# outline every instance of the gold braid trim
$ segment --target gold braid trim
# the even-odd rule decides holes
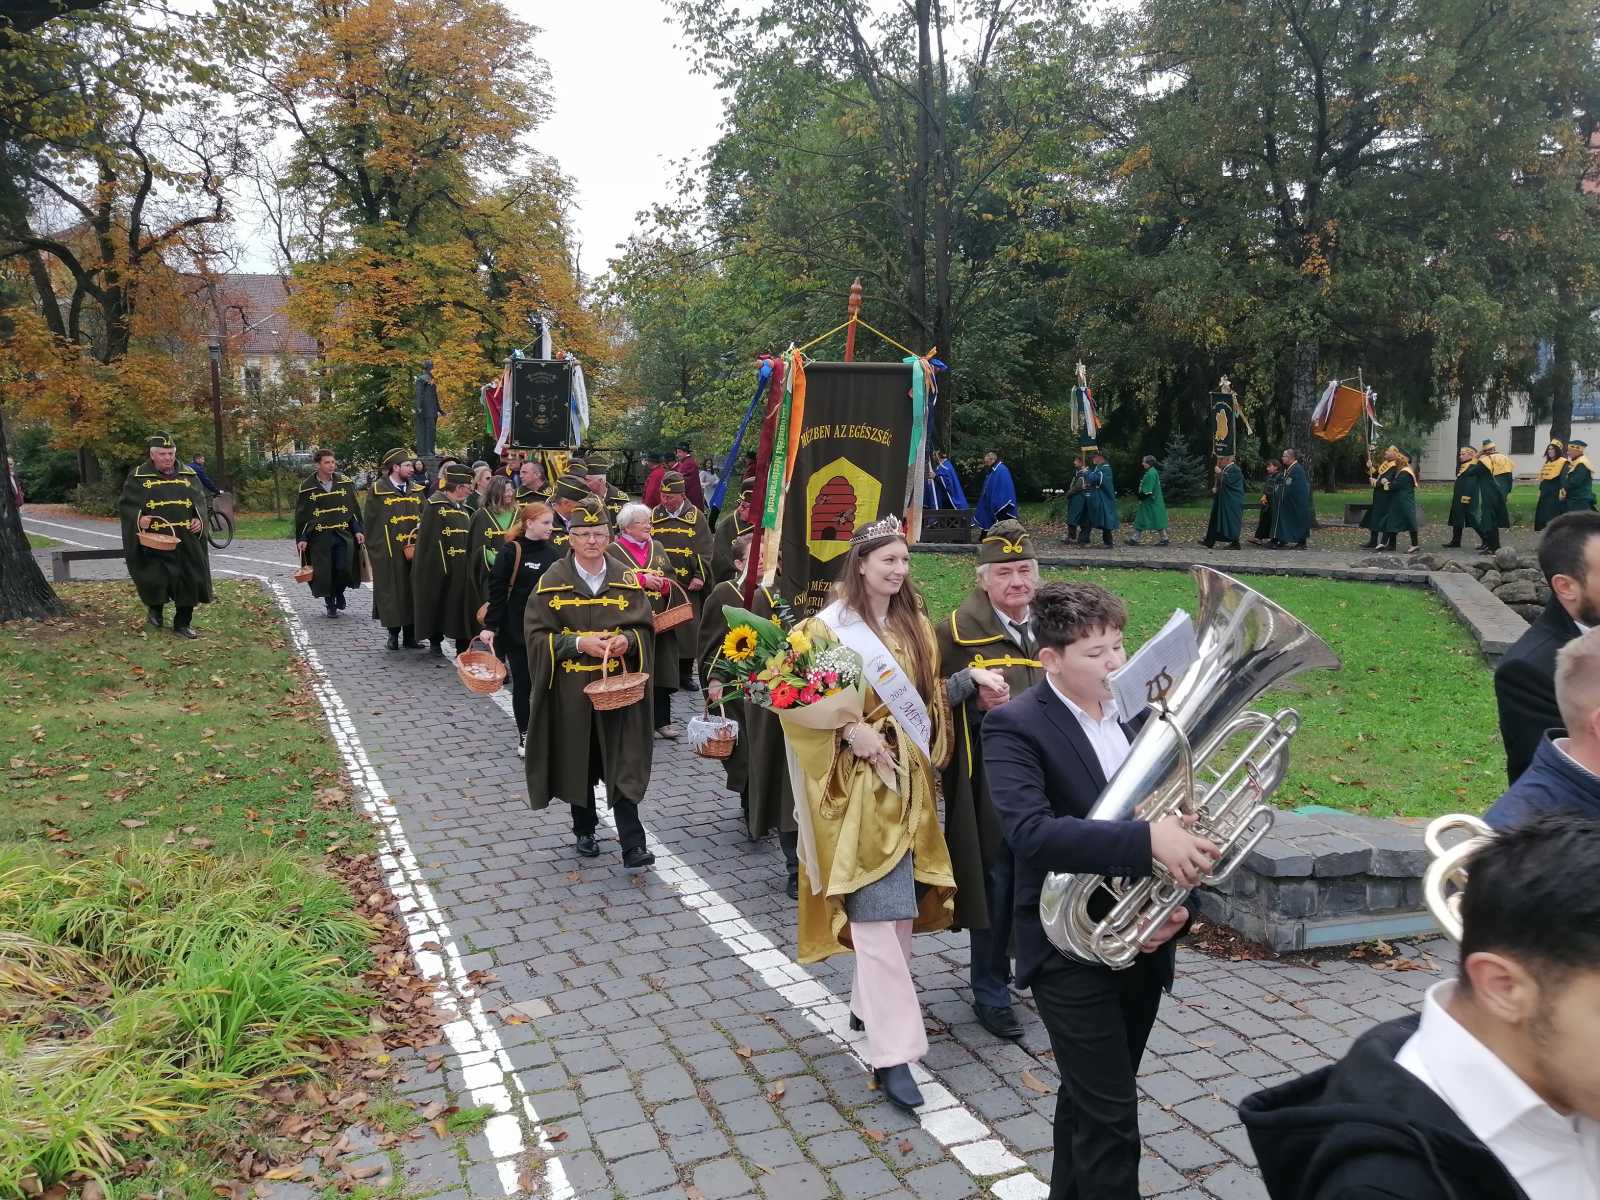
[[[616,659],[605,660],[604,663],[583,664],[571,659],[566,659],[561,662],[562,669],[568,672],[588,672],[601,671],[603,665],[607,675],[613,671],[623,669],[620,661]]]
[[[969,665],[976,668],[985,669],[996,667],[1020,666],[1034,668],[1042,668],[1042,664],[1039,660],[1009,655],[991,658],[981,655],[975,655]]]
[[[589,605],[608,606],[613,606],[621,610],[626,609],[629,602],[628,598],[619,596],[611,597],[606,596],[589,598],[575,597],[555,597],[548,602],[551,609],[556,610],[568,606],[585,606]]]

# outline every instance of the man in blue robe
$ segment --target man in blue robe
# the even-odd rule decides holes
[[[983,458],[988,471],[974,516],[974,523],[985,532],[999,521],[1018,518],[1018,507],[1015,487],[1008,467],[1002,462],[995,451],[988,451]]]
[[[933,454],[935,465],[930,481],[934,500],[932,507],[942,508],[963,509],[969,507],[959,478],[952,463],[944,452],[935,450]]]
[[[1113,548],[1113,531],[1119,526],[1119,521],[1111,466],[1102,452],[1094,448],[1090,453],[1092,465],[1087,474],[1085,493],[1086,501],[1083,519],[1078,531],[1079,546],[1089,546],[1092,529],[1101,531],[1103,548]]]

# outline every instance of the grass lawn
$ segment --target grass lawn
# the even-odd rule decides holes
[[[1471,636],[1427,590],[1402,586],[1243,575],[1241,580],[1289,610],[1325,640],[1344,661],[1341,672],[1308,672],[1272,690],[1259,706],[1296,707],[1304,720],[1291,749],[1291,769],[1275,800],[1285,808],[1314,803],[1379,816],[1430,816],[1455,811],[1482,812],[1504,789],[1505,777],[1491,674]],[[1175,608],[1195,609],[1195,589],[1188,573],[1162,570],[1046,569],[1044,578],[1096,582],[1122,597],[1129,608],[1129,653],[1164,623]],[[912,570],[932,613],[942,617],[958,604],[972,584],[972,559],[916,554]]]
[[[60,545],[55,539],[25,531],[25,536],[30,549],[48,549]]]
[[[0,1135],[0,1196],[75,1194],[92,1177],[107,1200],[154,1196],[192,1200],[247,1194],[248,1153],[258,1175],[328,1145],[359,1116],[366,1093],[336,1106],[307,1074],[328,1067],[322,1048],[337,1040],[346,1061],[374,1071],[361,1086],[385,1102],[388,1054],[374,1031],[379,1005],[391,1031],[401,1028],[389,989],[405,987],[402,927],[386,917],[371,858],[345,856],[373,848],[374,837],[341,786],[340,763],[278,622],[275,606],[253,584],[219,583],[217,604],[202,610],[202,640],[188,643],[145,629],[136,595],[126,583],[81,583],[58,588],[74,610],[66,620],[2,626],[6,803],[0,806]]]
[[[277,516],[270,513],[244,512],[235,515],[235,536],[244,539],[278,539],[287,540],[291,535],[293,528],[292,514]]]

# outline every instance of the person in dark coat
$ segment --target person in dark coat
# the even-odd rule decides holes
[[[675,451],[674,462],[671,468],[683,476],[685,491],[688,501],[703,512],[708,508],[700,476],[700,468],[687,443],[679,443]]]
[[[697,622],[712,578],[713,537],[704,512],[688,498],[688,479],[675,470],[664,473],[661,486],[661,503],[652,511],[652,533],[671,566],[671,578],[679,590],[672,594],[692,604]],[[680,664],[679,690],[690,691],[697,689],[696,664],[697,637],[693,622],[680,626],[676,648]]]
[[[1259,512],[1255,535],[1250,539],[1254,545],[1266,545],[1272,539],[1279,493],[1284,483],[1279,462],[1269,459],[1265,462],[1265,476],[1259,501]]]
[[[1552,593],[1543,613],[1502,657],[1495,670],[1494,681],[1501,735],[1506,750],[1508,780],[1514,784],[1532,759],[1543,732],[1562,723],[1555,697],[1554,676],[1557,651],[1585,630],[1600,625],[1600,513],[1570,513],[1556,519],[1545,530],[1539,548],[1539,566]]]
[[[345,590],[361,587],[359,549],[365,538],[352,479],[337,472],[334,452],[322,449],[314,452],[315,472],[303,482],[298,492],[294,525],[296,551],[314,572],[309,586],[313,596],[324,599],[327,617],[336,618],[346,607]]]
[[[1082,523],[1078,531],[1079,546],[1090,545],[1091,531],[1098,530],[1101,535],[1101,545],[1108,549],[1114,546],[1114,532],[1120,525],[1111,466],[1102,452],[1095,448],[1091,452],[1092,466],[1086,476],[1086,504]]]
[[[734,510],[721,516],[714,531],[711,561],[712,583],[718,583],[733,577],[735,573],[734,543],[740,538],[750,536],[755,528],[751,511],[754,482],[753,478],[747,478],[741,483],[738,503]]]
[[[189,466],[194,472],[200,484],[208,498],[222,494],[223,490],[211,479],[206,470],[206,459],[204,453],[196,453],[192,456]]]
[[[986,530],[1000,520],[1016,518],[1019,514],[1017,494],[1009,468],[1001,461],[997,452],[991,450],[984,455],[984,463],[988,469],[974,514],[974,524],[981,530]]]
[[[423,504],[412,574],[414,617],[418,636],[429,641],[431,654],[441,656],[443,639],[450,636],[458,653],[465,651],[478,626],[469,603],[469,542],[472,517],[465,504],[472,485],[472,471],[458,463],[444,468],[441,489],[429,496]]]
[[[1565,445],[1560,439],[1552,439],[1546,449],[1544,460],[1540,468],[1538,486],[1538,497],[1534,521],[1534,531],[1542,531],[1547,524],[1564,511],[1564,496],[1570,464],[1566,456]]]
[[[1217,461],[1217,477],[1207,530],[1201,544],[1210,548],[1221,542],[1231,549],[1239,549],[1243,526],[1244,484],[1243,473],[1232,456],[1220,456]]]
[[[1387,493],[1388,500],[1372,528],[1379,537],[1381,548],[1392,550],[1396,549],[1399,535],[1404,532],[1410,536],[1409,554],[1418,551],[1418,518],[1416,504],[1416,472],[1408,456],[1393,445],[1384,452],[1387,466],[1374,485]]]
[[[1399,463],[1386,451],[1383,458],[1368,477],[1373,490],[1369,509],[1360,522],[1361,527],[1369,531],[1369,540],[1361,547],[1368,550],[1378,549],[1384,539],[1383,525],[1387,523],[1389,510],[1393,507],[1392,478],[1399,470]],[[1397,453],[1392,446],[1389,450]]]
[[[556,799],[569,805],[577,855],[590,858],[599,856],[596,784],[604,781],[608,804],[616,821],[625,867],[635,870],[655,863],[638,811],[649,784],[653,751],[650,705],[642,701],[603,711],[595,708],[584,690],[587,684],[620,672],[651,674],[654,639],[651,601],[634,571],[607,554],[611,530],[598,497],[583,501],[573,516],[569,553],[543,572],[526,606],[524,624],[531,679],[525,776],[530,806],[540,812]]]
[[[1275,505],[1271,538],[1274,545],[1281,548],[1305,549],[1314,518],[1309,481],[1304,465],[1299,462],[1297,450],[1287,447],[1282,453],[1282,486]]]
[[[1079,531],[1083,526],[1088,501],[1087,480],[1088,470],[1084,457],[1080,455],[1073,458],[1073,475],[1067,490],[1066,524],[1067,528],[1063,542],[1076,543]]]
[[[531,676],[524,636],[524,620],[527,601],[546,569],[563,557],[549,541],[555,517],[547,504],[535,501],[522,506],[505,535],[505,545],[495,557],[487,582],[487,609],[480,638],[506,662],[512,686],[513,713],[518,733],[518,755],[524,756],[528,724]]]
[[[1600,629],[1594,629],[1567,643],[1558,653],[1555,680],[1556,701],[1565,730],[1548,730],[1540,740],[1530,765],[1486,813],[1484,819],[1494,829],[1508,828],[1548,812],[1568,812],[1591,818],[1600,818]]]
[[[369,536],[366,549],[372,569],[374,598],[373,617],[388,630],[388,650],[400,650],[402,633],[405,648],[419,648],[415,635],[411,572],[423,501],[423,484],[414,480],[410,450],[396,447],[383,456],[381,464],[387,473],[375,481],[369,491],[363,515],[363,529]]]
[[[1502,832],[1473,854],[1463,895],[1459,977],[1431,986],[1418,1013],[1381,1024],[1362,1035],[1339,1062],[1245,1098],[1239,1109],[1270,1200],[1556,1200],[1595,1195],[1595,1162],[1600,1152],[1600,1021],[1593,999],[1600,988],[1600,822],[1562,815]]]
[[[1032,606],[1033,630],[1046,679],[984,717],[983,760],[994,809],[1016,863],[1015,933],[1017,986],[1030,989],[1048,1033],[1062,1081],[1056,1103],[1051,1200],[1137,1200],[1141,1156],[1136,1075],[1164,991],[1172,986],[1175,939],[1187,925],[1188,911],[1181,906],[1134,963],[1123,970],[1078,961],[1059,952],[1046,936],[1038,907],[1045,875],[1052,872],[1081,872],[1131,878],[1149,877],[1157,861],[1184,887],[1193,887],[1211,868],[1219,851],[1172,816],[1158,821],[1085,819],[1128,754],[1136,726],[1114,706],[1108,676],[1125,661],[1122,638],[1127,613],[1120,600],[1096,585],[1052,583],[1039,587]]]
[[[1567,450],[1569,463],[1566,483],[1561,497],[1564,512],[1595,511],[1594,476],[1593,466],[1586,454],[1587,442],[1581,439],[1570,439]]]
[[[150,628],[163,628],[165,604],[174,605],[172,632],[189,640],[198,637],[191,625],[194,607],[213,600],[208,545],[203,534],[202,508],[205,500],[196,475],[189,467],[177,464],[175,443],[169,435],[159,432],[148,439],[148,461],[136,465],[126,477],[119,505],[124,556],[128,572],[147,611]],[[167,551],[148,548],[137,539],[141,531],[176,536],[179,545]]]
[[[970,974],[974,1008],[980,1023],[995,1036],[1015,1041],[1023,1033],[1010,999],[1011,966],[1009,952],[1014,902],[1014,867],[991,802],[984,770],[981,735],[986,714],[1043,680],[1031,626],[1031,604],[1038,585],[1038,564],[1031,539],[1020,523],[1006,520],[992,527],[978,548],[976,584],[955,612],[936,626],[940,665],[954,719],[952,756],[942,773],[946,839],[957,884],[955,925],[967,927],[970,944]]]

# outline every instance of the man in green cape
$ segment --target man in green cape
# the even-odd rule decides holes
[[[1311,496],[1308,477],[1295,449],[1286,447],[1281,456],[1283,470],[1281,487],[1275,499],[1272,544],[1276,547],[1305,550],[1313,519]]]
[[[194,607],[213,600],[208,551],[201,514],[204,497],[194,469],[177,463],[175,441],[163,432],[148,438],[148,461],[136,465],[126,477],[119,505],[124,555],[129,574],[148,613],[147,624],[152,628],[163,628],[165,604],[174,604],[172,632],[190,640],[197,637],[191,626]],[[170,550],[151,549],[137,539],[140,531],[176,536],[178,545]]]
[[[324,600],[327,617],[336,618],[346,607],[345,590],[360,587],[359,549],[365,541],[353,480],[337,471],[333,451],[322,449],[314,452],[315,471],[299,487],[294,524],[296,551],[314,572],[309,586],[313,596]]]
[[[583,690],[587,684],[622,673],[651,673],[654,639],[651,601],[633,569],[607,554],[611,531],[598,496],[578,506],[569,531],[570,554],[545,570],[525,608],[524,626],[531,681],[525,776],[530,806],[537,812],[558,799],[570,805],[576,853],[586,858],[599,856],[596,784],[604,781],[607,801],[615,818],[626,868],[641,868],[654,863],[638,811],[649,784],[653,750],[651,706],[643,700],[601,712]]]
[[[1586,456],[1587,442],[1581,439],[1570,439],[1568,443],[1568,454],[1569,464],[1565,494],[1562,498],[1565,512],[1595,510],[1594,479],[1593,466]]]
[[[1479,553],[1492,554],[1500,548],[1499,529],[1510,527],[1504,493],[1500,488],[1489,463],[1470,446],[1463,446],[1458,453],[1458,473],[1453,490],[1450,521],[1453,536],[1447,547],[1459,547],[1463,528],[1471,527],[1480,537]]]
[[[712,582],[719,583],[734,576],[735,567],[734,544],[738,538],[751,534],[755,527],[751,519],[750,507],[753,496],[754,477],[746,477],[741,484],[738,504],[734,510],[722,516],[718,521],[714,535],[711,560]]]
[[[1410,541],[1409,554],[1418,551],[1418,518],[1416,504],[1416,474],[1409,457],[1392,444],[1385,450],[1385,464],[1375,484],[1385,494],[1386,500],[1380,511],[1376,504],[1372,512],[1376,515],[1372,529],[1382,549],[1397,550],[1398,535],[1408,533]]]
[[[368,536],[366,549],[373,576],[374,605],[373,615],[388,631],[387,649],[399,651],[403,634],[405,648],[418,648],[415,632],[411,573],[423,502],[423,485],[413,479],[412,451],[397,447],[386,453],[380,463],[386,473],[372,483],[365,506],[363,524]]]
[[[1201,544],[1210,549],[1220,542],[1230,549],[1239,549],[1243,525],[1244,491],[1244,476],[1232,455],[1224,455],[1217,459],[1217,477],[1207,530]]]
[[[940,656],[939,674],[945,680],[954,720],[952,758],[942,773],[946,839],[957,885],[955,923],[969,929],[972,999],[980,1023],[997,1037],[1014,1040],[1023,1034],[1010,1000],[1011,967],[1009,951],[1014,903],[1014,865],[991,802],[983,762],[981,732],[985,714],[1043,679],[1031,622],[1031,605],[1038,582],[1037,560],[1030,537],[1019,522],[1006,519],[991,528],[978,546],[976,583],[958,609],[935,627]]]
[[[574,461],[573,468],[581,468],[585,474],[585,481],[592,494],[600,498],[606,511],[608,520],[614,528],[619,508],[631,498],[627,494],[610,483],[608,473],[611,464],[607,457],[598,453],[591,453],[580,463]]]
[[[1151,455],[1145,455],[1142,460],[1144,472],[1138,487],[1139,504],[1135,516],[1135,532],[1127,538],[1131,545],[1140,545],[1143,533],[1156,533],[1160,535],[1159,545],[1169,545],[1167,531],[1169,522],[1157,460]]]
[[[454,463],[444,469],[441,489],[429,496],[423,504],[412,574],[415,626],[419,637],[431,641],[430,653],[442,656],[442,640],[450,636],[458,653],[464,650],[477,628],[469,603],[469,536],[472,517],[465,503],[472,486],[472,473],[469,467]]]
[[[679,588],[692,606],[698,619],[711,575],[712,536],[704,513],[687,498],[687,480],[678,470],[667,470],[660,480],[661,502],[652,512],[652,537],[661,547],[671,567],[671,579],[677,586],[672,595],[680,598]],[[680,662],[680,690],[697,691],[695,664],[696,635],[693,625],[680,626],[677,644]]]
[[[1564,504],[1563,496],[1570,467],[1566,454],[1565,444],[1559,439],[1552,439],[1546,449],[1543,463],[1540,468],[1534,528],[1537,533],[1562,513]]]
[[[569,532],[580,504],[594,495],[587,485],[585,477],[580,471],[569,471],[558,478],[551,491],[550,503],[555,516],[551,541],[553,546],[563,551],[567,550]]]

